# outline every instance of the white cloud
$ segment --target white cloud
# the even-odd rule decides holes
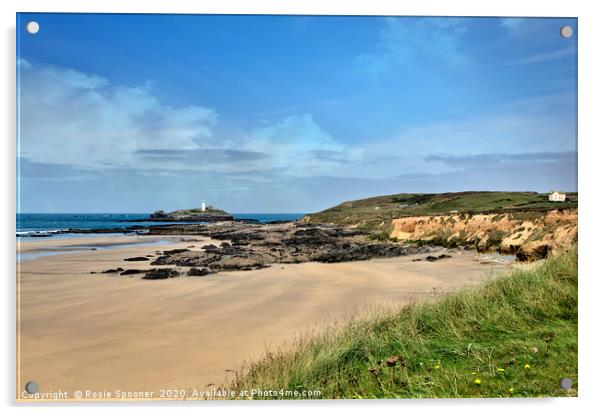
[[[32,64],[21,59],[19,63],[20,81],[20,156],[32,165],[42,163],[46,166],[59,165],[92,170],[118,168],[188,174],[192,171],[229,173],[278,171],[285,174],[305,177],[324,173],[358,155],[347,148],[317,124],[310,114],[288,116],[269,125],[250,129],[232,137],[216,137],[214,131],[217,120],[217,111],[197,105],[174,107],[166,105],[155,96],[149,83],[136,87],[116,85],[101,77],[67,68]]]
[[[248,139],[244,141],[243,148],[248,150],[261,152],[268,155],[268,159],[263,161],[261,165],[278,170],[285,174],[300,176],[310,176],[325,173],[346,162],[361,156],[360,151],[350,149],[334,138],[317,124],[310,114],[288,116],[281,121],[265,127],[258,128],[250,133]]]
[[[531,27],[529,24],[530,21],[532,22],[537,20],[530,20],[528,18],[516,17],[508,17],[500,19],[500,25],[504,28],[511,34],[518,34],[523,32],[527,30]]]
[[[385,19],[385,24],[379,33],[379,41],[373,52],[362,54],[356,58],[356,65],[360,68],[374,73],[378,73],[389,69],[395,65],[411,67],[418,64],[420,59],[442,63],[451,67],[461,66],[471,61],[469,56],[460,50],[460,40],[467,30],[462,18],[435,18],[431,17],[421,18],[395,18],[391,17]]]
[[[338,176],[368,179],[382,179],[396,177],[402,174],[441,174],[456,171],[455,167],[428,156],[444,154],[451,156],[463,156],[473,154],[504,154],[555,152],[567,152],[576,151],[575,119],[569,111],[553,116],[541,113],[542,108],[570,106],[570,99],[565,95],[552,95],[529,101],[517,101],[498,107],[496,112],[485,115],[453,119],[436,123],[411,126],[393,136],[384,138],[375,138],[361,147],[362,159],[348,166],[343,165],[337,169]]]
[[[135,161],[135,152],[140,149],[198,149],[210,144],[212,139],[211,128],[218,117],[214,110],[198,106],[172,107],[162,104],[147,86],[133,87],[113,85],[106,79],[67,68],[31,64],[25,61],[19,61],[20,81],[19,93],[21,156],[35,162],[65,164],[89,168],[100,168],[108,166],[131,166]]]
[[[534,54],[515,61],[508,63],[511,65],[516,65],[538,63],[550,61],[564,58],[576,55],[576,49],[573,45],[568,47],[552,51]]]

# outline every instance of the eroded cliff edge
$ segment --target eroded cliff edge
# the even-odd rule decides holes
[[[478,214],[464,213],[396,218],[392,220],[390,238],[403,242],[439,245],[451,247],[460,246],[473,246],[480,251],[497,251],[501,253],[515,254],[519,260],[534,260],[544,258],[552,253],[566,249],[575,243],[578,237],[578,209],[566,209],[564,210],[552,210],[545,212],[514,212],[491,214]]]

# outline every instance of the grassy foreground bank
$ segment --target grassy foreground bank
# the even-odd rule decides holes
[[[448,296],[436,302],[409,306],[397,311],[388,311],[326,330],[317,335],[304,337],[290,348],[267,356],[250,367],[248,373],[240,378],[233,388],[296,391],[320,390],[320,398],[401,398],[577,396],[577,250],[574,248],[566,253],[550,258],[528,270],[517,269],[476,289]],[[559,383],[565,376],[573,379],[573,388],[568,391],[561,389]]]

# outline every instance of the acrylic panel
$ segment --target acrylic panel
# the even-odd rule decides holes
[[[577,396],[577,18],[350,16],[21,13],[17,15],[17,397],[19,401],[266,399],[444,398]]]

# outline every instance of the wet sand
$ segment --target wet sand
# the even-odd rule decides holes
[[[157,250],[181,248],[219,242],[209,240],[190,242],[177,237],[112,236],[38,240],[19,244],[22,253],[38,253],[57,250],[62,253],[22,261],[17,265],[20,272],[18,283],[18,386],[19,392],[28,381],[37,381],[41,392],[64,390],[72,395],[75,390],[153,392],[156,399],[161,389],[203,390],[231,381],[232,370],[240,371],[246,361],[260,358],[267,349],[274,349],[300,333],[328,322],[344,320],[374,305],[401,305],[482,282],[492,277],[495,271],[509,266],[479,262],[476,254],[468,252],[454,253],[453,257],[435,262],[412,262],[421,255],[334,264],[313,263],[274,265],[269,268],[252,271],[223,272],[205,277],[182,277],[166,280],[143,280],[138,276],[130,277],[106,274],[90,274],[112,268],[151,268],[150,262],[124,262],[126,257],[154,255]]]

